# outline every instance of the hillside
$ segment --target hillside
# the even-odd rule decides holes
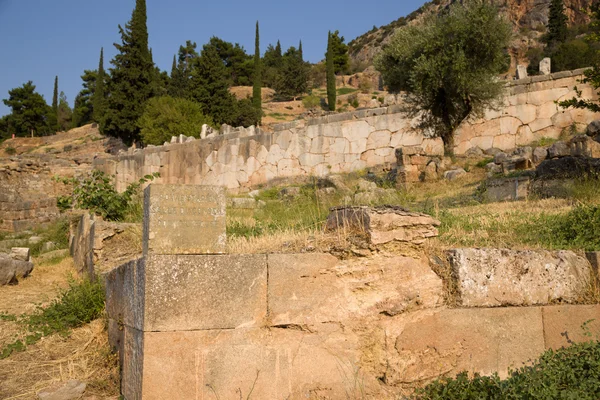
[[[515,37],[509,50],[513,59],[513,69],[516,60],[522,60],[529,48],[541,45],[539,39],[546,30],[550,0],[492,0],[499,8],[501,12],[507,17],[514,27]],[[351,59],[355,65],[367,66],[372,64],[374,58],[385,44],[388,43],[395,30],[405,25],[416,23],[425,17],[439,12],[454,2],[463,0],[435,0],[426,4],[406,17],[401,17],[387,25],[372,30],[349,42]],[[567,15],[571,25],[577,25],[589,22],[589,18],[584,11],[589,9],[598,0],[564,0]]]

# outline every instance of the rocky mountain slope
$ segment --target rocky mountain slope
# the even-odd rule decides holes
[[[523,59],[528,49],[540,45],[539,39],[546,30],[550,0],[492,0],[499,8],[501,13],[505,15],[514,26],[515,38],[511,44],[509,51],[513,57],[513,64],[518,60]],[[456,2],[463,2],[469,0],[435,0],[425,4],[419,9],[405,17],[401,17],[387,25],[372,30],[358,37],[350,42],[350,56],[355,65],[367,66],[372,64],[374,57],[389,40],[396,29],[408,24],[418,23],[426,16],[437,13]],[[571,25],[583,24],[589,22],[589,18],[586,13],[597,0],[564,0],[567,14]]]

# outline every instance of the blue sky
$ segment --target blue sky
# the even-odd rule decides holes
[[[161,69],[170,71],[173,55],[186,40],[197,41],[199,48],[213,36],[242,45],[251,54],[254,50],[254,32],[256,19],[260,21],[261,51],[279,39],[284,50],[302,40],[305,58],[313,63],[321,60],[325,51],[328,30],[339,30],[347,42],[376,26],[384,25],[415,10],[424,4],[425,0],[379,0],[372,3],[354,0],[305,0],[298,2],[275,0],[241,1],[147,0],[149,39],[155,61]],[[124,25],[130,18],[136,0],[0,0],[0,99],[7,99],[9,90],[31,80],[47,102],[51,102],[54,78],[59,75],[59,90],[64,91],[70,104],[81,89],[81,75],[84,69],[97,69],[100,47],[105,49],[105,68],[110,67],[108,62],[115,54],[114,42],[119,42],[118,25]],[[11,111],[0,101],[0,117]]]

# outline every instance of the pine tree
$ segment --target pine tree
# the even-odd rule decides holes
[[[125,29],[119,26],[122,44],[114,44],[119,52],[111,62],[113,66],[109,83],[110,96],[108,98],[106,112],[101,125],[103,132],[108,135],[118,137],[130,144],[140,139],[140,130],[137,122],[144,110],[145,102],[154,95],[155,85],[154,81],[156,74],[148,44],[148,38],[146,8],[146,0],[136,0],[136,6],[133,11],[131,20],[126,24]]]
[[[101,48],[98,71],[97,73],[94,93],[92,102],[93,106],[93,119],[97,122],[102,121],[103,118],[106,111],[106,106],[105,73],[103,63],[103,48]]]
[[[55,114],[57,113],[58,107],[58,76],[55,76],[54,87],[52,105],[52,109]]]
[[[336,82],[334,62],[333,45],[332,35],[329,31],[328,38],[328,43],[326,57],[326,68],[327,88],[328,106],[330,111],[335,111],[336,107]]]
[[[253,94],[253,104],[258,113],[259,112],[262,113],[261,88],[262,88],[262,69],[260,53],[259,30],[259,24],[257,20],[256,25],[255,47],[254,62],[254,71]],[[260,117],[258,122],[260,123]]]
[[[274,88],[277,92],[277,96],[281,99],[294,99],[298,96],[306,92],[308,80],[308,69],[301,57],[299,50],[292,46],[287,50],[282,59],[282,65]]]
[[[548,25],[547,44],[552,45],[566,41],[568,32],[567,25],[568,20],[565,14],[564,5],[563,0],[551,0],[549,8],[549,16]]]
[[[30,81],[20,87],[8,91],[9,98],[3,100],[4,104],[11,109],[10,119],[11,125],[15,133],[19,136],[24,136],[30,134],[32,138],[35,133],[39,134],[46,134],[55,131],[56,123],[50,125],[50,118],[53,114],[52,108],[47,104],[42,95],[35,91],[35,85]]]
[[[170,75],[171,79],[175,76],[177,69],[176,55],[174,55],[173,58],[171,71]]]

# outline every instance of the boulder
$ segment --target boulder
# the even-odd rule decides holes
[[[599,135],[600,135],[600,120],[596,120],[594,121],[593,121],[587,126],[586,133],[588,136],[595,137]]]
[[[29,248],[19,247],[13,247],[11,250],[10,257],[15,260],[26,261],[26,262],[30,261],[30,250]]]
[[[6,255],[0,254],[0,286],[11,284],[16,284],[17,282],[16,271],[13,264],[14,260]]]
[[[533,163],[537,165],[546,159],[548,155],[548,152],[546,148],[542,147],[536,147],[533,152],[532,159]]]
[[[571,139],[570,144],[570,155],[580,157],[585,157],[600,158],[600,144],[588,136],[586,135],[578,135]]]
[[[415,244],[422,244],[427,239],[438,235],[438,227],[442,223],[426,214],[410,212],[400,207],[391,206],[369,207],[361,207],[340,207],[332,208],[326,224],[326,229],[330,231],[334,230],[343,229],[347,232],[367,233],[371,244],[378,245],[394,242],[407,242]]]
[[[565,157],[571,155],[570,148],[565,142],[561,141],[556,141],[553,145],[552,144],[548,150],[548,157],[552,159],[555,158]]]
[[[464,155],[468,158],[480,158],[484,156],[484,152],[478,147],[472,147],[466,151]]]
[[[503,151],[497,148],[491,147],[493,148],[486,149],[484,152],[484,154],[490,156],[494,156],[499,153]]]
[[[341,192],[346,193],[350,193],[351,189],[345,184],[341,176],[337,175],[333,175],[328,177],[329,181],[333,184],[335,188]]]
[[[508,155],[505,153],[501,151],[498,151],[494,156],[494,161],[496,164],[500,164],[508,159]]]
[[[486,249],[453,249],[448,252],[450,264],[457,279],[462,305],[468,307],[490,307],[538,305],[554,303],[559,301],[573,303],[577,301],[588,287],[591,274],[591,265],[587,259],[569,251]]]
[[[588,176],[598,176],[600,173],[600,159],[596,159],[587,157],[564,157],[562,158],[544,160],[536,169],[536,179],[546,180],[551,179],[575,179]]]
[[[444,178],[450,181],[456,180],[457,179],[466,175],[467,173],[464,169],[460,168],[452,170],[451,170],[444,172]]]
[[[75,400],[80,399],[83,395],[86,389],[87,384],[76,380],[71,380],[65,383],[61,383],[48,388],[44,389],[37,393],[39,400]]]

